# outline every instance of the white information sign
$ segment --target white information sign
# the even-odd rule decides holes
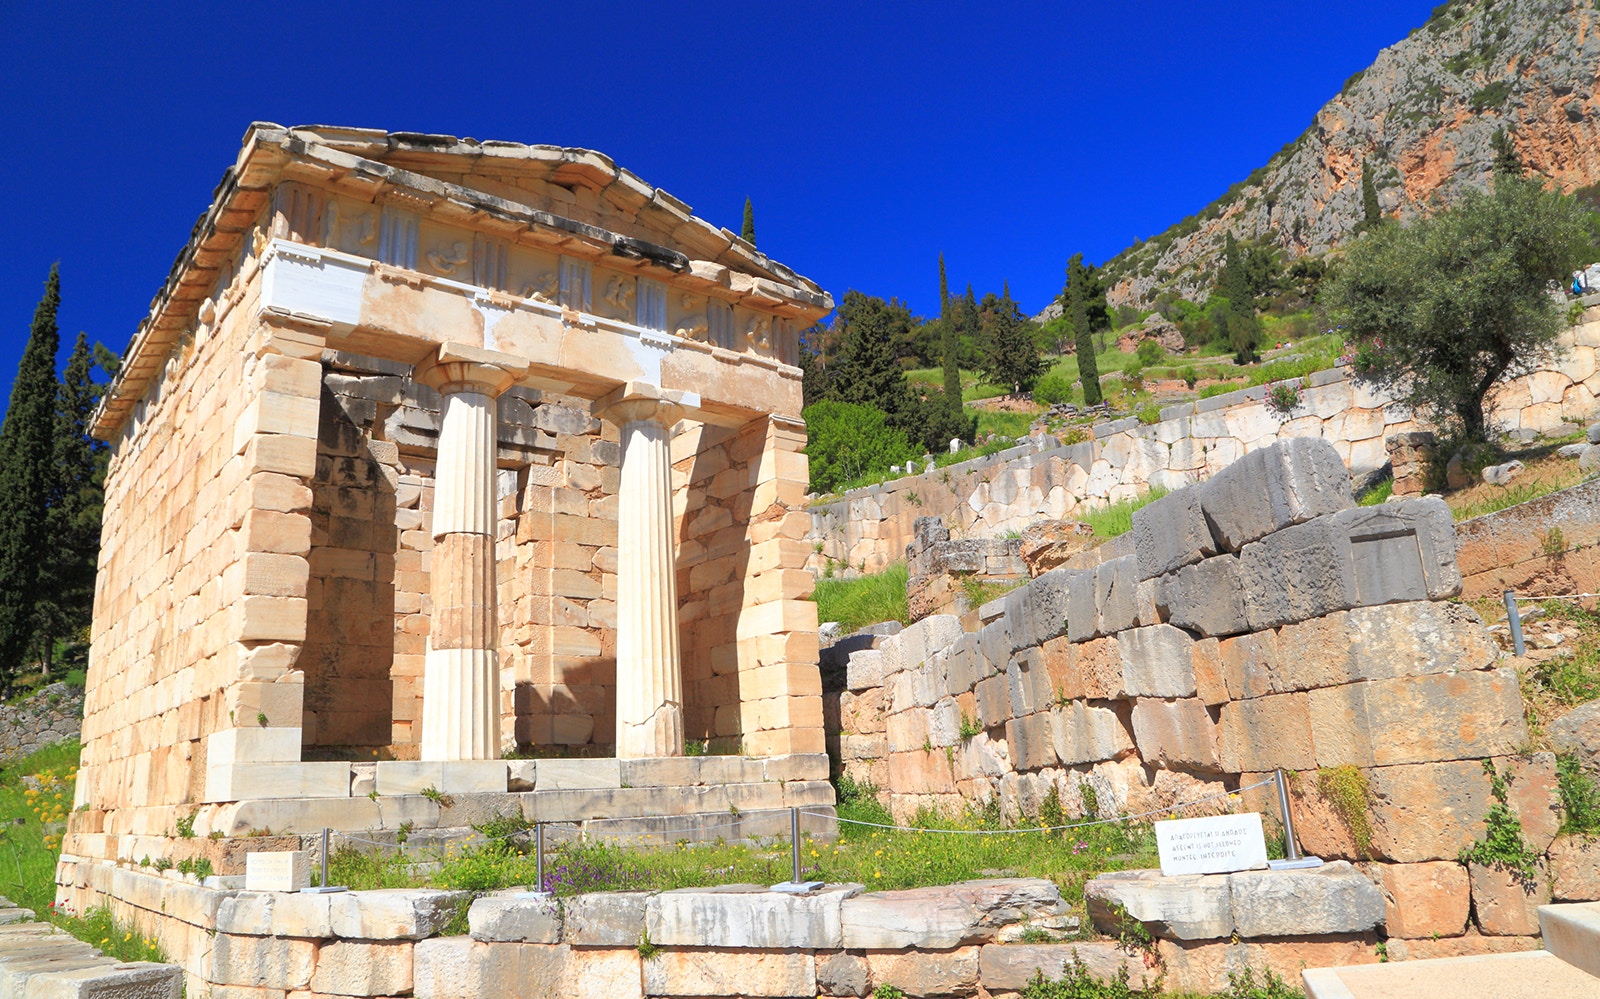
[[[310,878],[310,853],[303,851],[263,852],[250,852],[246,857],[246,877],[245,886],[247,891],[276,891],[289,892],[298,891],[309,886]]]
[[[1251,813],[1154,822],[1161,870],[1164,876],[1233,872],[1267,867],[1267,855],[1260,813]]]

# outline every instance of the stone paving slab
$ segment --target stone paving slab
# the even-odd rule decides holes
[[[1591,999],[1600,994],[1600,980],[1543,950],[1520,953],[1432,959],[1334,968],[1309,969],[1301,973],[1308,999],[1460,999],[1464,996],[1480,996],[1498,999]]]
[[[7,932],[0,936],[0,997],[38,997],[42,999],[179,999],[183,970],[175,965],[146,962],[120,962],[59,929],[44,923],[32,922],[33,913],[0,896],[0,920],[7,916],[20,917],[5,920]]]

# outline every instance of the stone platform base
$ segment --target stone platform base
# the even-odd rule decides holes
[[[88,860],[173,859],[183,843],[297,836],[312,842],[327,827],[339,841],[413,847],[467,840],[481,835],[472,829],[503,817],[545,823],[547,843],[553,845],[578,837],[661,847],[679,842],[740,841],[789,837],[791,808],[803,808],[802,832],[829,841],[838,833],[825,753],[774,757],[688,757],[630,760],[602,759],[556,759],[509,761],[236,764],[246,767],[295,768],[330,791],[338,780],[345,794],[259,794],[242,800],[201,804],[173,815],[171,810],[121,810],[114,818],[132,828],[107,828],[109,816],[90,810],[74,814],[64,846],[65,856]],[[193,840],[178,837],[177,822],[192,815]],[[260,787],[247,779],[238,786],[249,789]]]

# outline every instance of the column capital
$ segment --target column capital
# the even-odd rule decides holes
[[[621,426],[627,423],[643,420],[652,420],[668,426],[682,418],[688,411],[698,408],[700,400],[699,394],[686,391],[665,389],[647,382],[629,381],[596,400],[590,405],[593,416]]]
[[[503,392],[527,371],[528,361],[513,355],[455,342],[443,343],[426,359],[414,367],[412,379],[443,394],[473,392],[494,397]]]

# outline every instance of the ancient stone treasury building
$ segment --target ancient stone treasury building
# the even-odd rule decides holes
[[[830,809],[804,505],[807,477],[797,332],[832,309],[827,293],[596,152],[429,135],[255,124],[139,330],[93,429],[112,446],[77,804],[65,852],[79,858],[163,856],[180,821],[202,837],[463,825],[426,807],[434,791],[551,822],[612,821],[616,830],[646,833],[665,816],[787,825],[789,805]]]

